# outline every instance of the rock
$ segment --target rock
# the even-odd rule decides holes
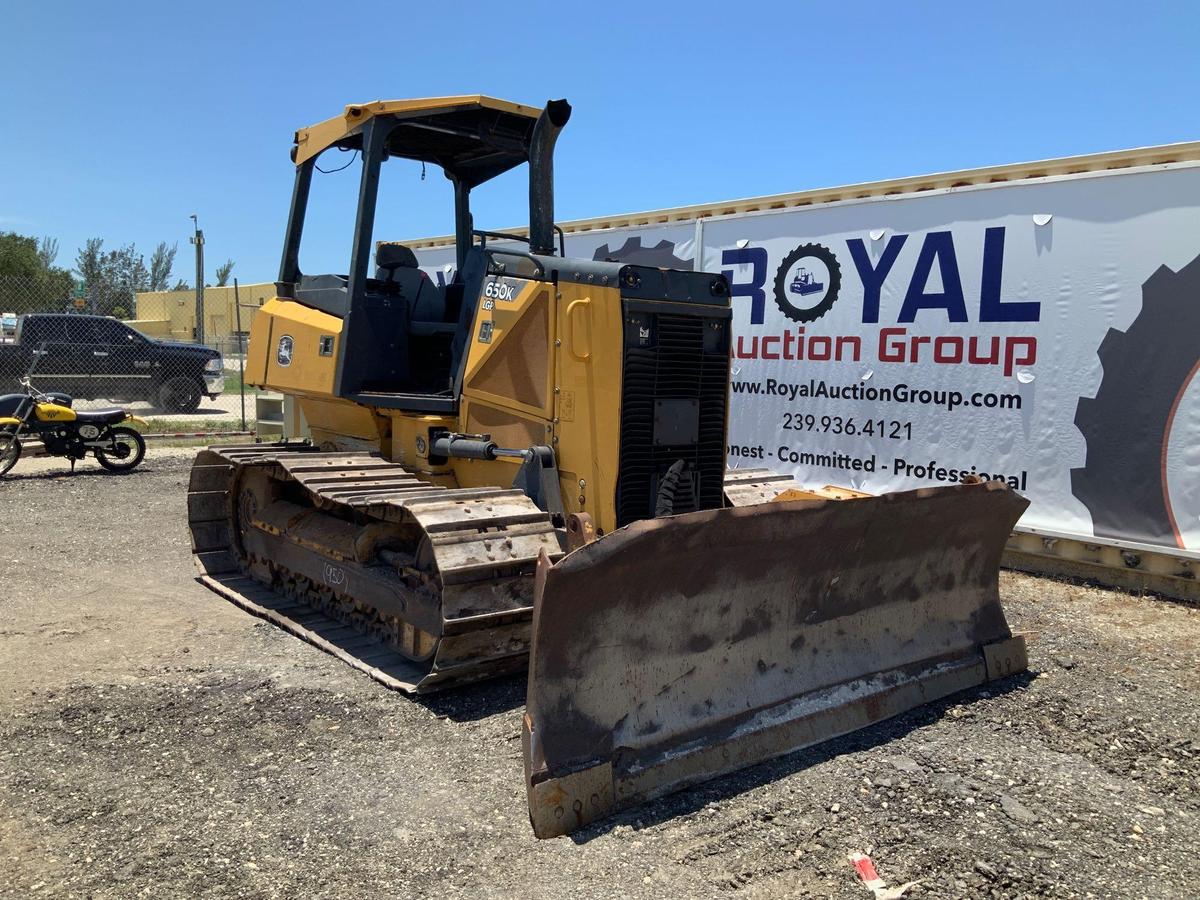
[[[1036,822],[1038,818],[1036,814],[1030,810],[1014,798],[1008,795],[1000,795],[1000,803],[1003,810],[1011,819],[1018,822],[1027,824]]]
[[[1068,656],[1059,656],[1054,660],[1060,667],[1066,670],[1070,670],[1074,668],[1076,664],[1072,658]]]
[[[999,878],[999,873],[996,868],[983,861],[976,861],[974,865],[975,870],[990,880],[995,880]]]
[[[1159,817],[1165,815],[1165,810],[1162,808],[1154,806],[1137,806],[1138,810],[1147,815]]]
[[[920,774],[925,771],[924,767],[912,759],[904,756],[889,757],[887,762],[900,771],[912,775]]]

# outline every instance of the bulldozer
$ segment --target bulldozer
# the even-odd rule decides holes
[[[928,702],[1026,669],[1025,640],[1009,629],[999,600],[998,573],[1004,542],[1028,502],[1000,482],[978,482],[871,496],[842,486],[807,488],[785,473],[726,467],[732,317],[730,287],[721,274],[567,257],[553,211],[553,148],[572,111],[564,99],[534,107],[476,95],[357,104],[294,136],[295,181],[276,291],[253,318],[244,380],[294,397],[312,434],[308,441],[214,447],[199,452],[191,472],[187,505],[199,579],[215,592],[398,690],[420,694],[519,671],[528,672],[523,748],[530,819],[539,838],[567,834],[625,807],[869,725]],[[440,167],[453,187],[456,265],[449,280],[430,278],[408,246],[373,239],[381,168],[392,157]],[[318,156],[334,149],[359,154],[361,169],[347,274],[308,274],[300,268],[300,245]],[[471,191],[520,165],[528,168],[528,232],[491,232],[474,229]]]

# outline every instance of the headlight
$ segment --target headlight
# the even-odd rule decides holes
[[[218,373],[223,371],[223,359],[219,356],[208,360],[205,366],[205,371],[207,372]]]

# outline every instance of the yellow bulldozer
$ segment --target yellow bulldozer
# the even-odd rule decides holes
[[[245,377],[247,382],[294,396],[312,432],[309,442],[208,448],[198,454],[190,477],[189,521],[201,581],[221,595],[399,690],[424,693],[523,669],[529,674],[523,740],[530,819],[538,837],[566,834],[619,808],[869,725],[923,703],[1026,668],[1025,642],[1009,630],[998,598],[1001,548],[1027,502],[999,482],[974,483],[871,496],[834,486],[810,490],[770,470],[726,469],[731,325],[730,287],[720,274],[567,258],[553,216],[553,150],[572,108],[561,99],[536,108],[478,95],[359,104],[294,136],[295,183],[277,288],[253,320]],[[408,247],[373,239],[381,167],[392,157],[440,166],[453,187],[457,262],[448,284],[430,279]],[[305,216],[318,156],[334,148],[362,155],[348,274],[307,274],[299,266]],[[529,228],[522,236],[474,229],[471,190],[523,164],[529,168]]]

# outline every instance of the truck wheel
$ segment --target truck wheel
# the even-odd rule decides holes
[[[196,411],[199,406],[203,393],[203,389],[199,382],[191,378],[180,376],[166,380],[160,387],[157,396],[157,405],[163,410],[173,413],[190,413]]]

